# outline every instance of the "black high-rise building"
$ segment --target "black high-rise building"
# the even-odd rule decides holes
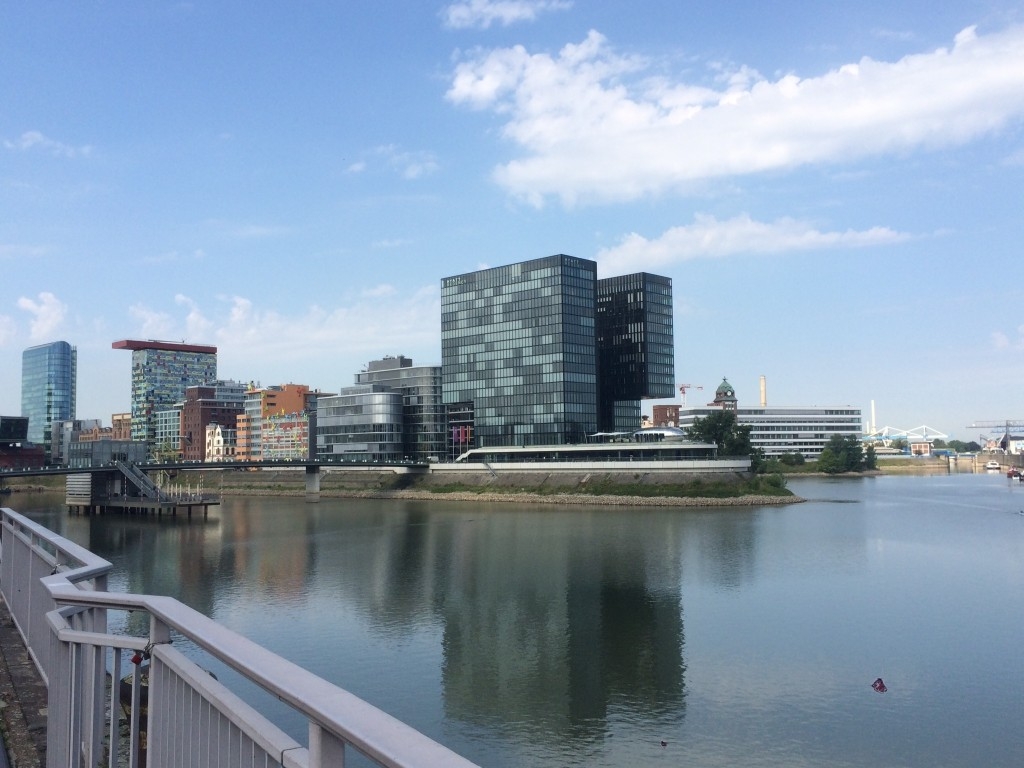
[[[641,420],[640,403],[641,399],[674,397],[675,391],[672,289],[672,279],[643,272],[598,280],[596,326],[598,358],[598,426],[600,431],[619,431],[638,428]]]
[[[443,398],[450,414],[449,426],[454,455],[472,447],[582,443],[597,430],[639,428],[639,398],[672,396],[674,368],[672,337],[671,279],[643,274],[597,281],[595,262],[566,255],[557,255],[442,279],[442,364]]]

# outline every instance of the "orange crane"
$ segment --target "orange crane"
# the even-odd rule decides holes
[[[686,408],[686,392],[691,389],[703,390],[703,386],[697,386],[689,384],[682,384],[678,386],[681,397],[682,406]]]

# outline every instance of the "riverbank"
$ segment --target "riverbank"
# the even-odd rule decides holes
[[[722,497],[680,496],[641,496],[606,494],[575,494],[565,493],[543,494],[528,492],[494,492],[456,491],[438,492],[405,490],[387,491],[334,491],[321,491],[320,498],[341,498],[502,503],[574,505],[602,505],[644,507],[682,507],[760,506],[799,503],[805,500],[795,495],[777,496],[747,494],[743,495]],[[295,497],[303,495],[300,489],[230,489],[222,493],[228,496],[270,496]]]
[[[552,504],[577,506],[594,504],[637,507],[682,507],[761,506],[797,503],[804,501],[786,489],[780,477],[735,475],[709,476],[580,472],[575,473],[524,472],[463,476],[457,484],[449,478],[394,473],[389,471],[330,471],[321,475],[319,498],[345,498],[500,503]],[[202,471],[182,473],[169,482],[227,496],[274,496],[295,498],[305,496],[305,474],[302,470],[269,469],[249,472]],[[62,477],[36,478],[10,484],[14,492],[4,498],[11,500],[24,493],[64,491],[64,481]],[[16,500],[1,503],[17,506]]]

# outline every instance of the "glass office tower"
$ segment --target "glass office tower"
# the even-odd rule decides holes
[[[671,278],[645,273],[635,273],[599,280],[597,286],[597,313],[596,318],[598,361],[598,428],[602,431],[625,431],[637,428],[641,420],[641,399],[674,397],[675,391],[672,286]]]
[[[446,278],[442,282],[442,373],[444,401],[451,412],[472,413],[473,424],[453,427],[451,439],[462,448],[517,445],[570,444],[584,442],[597,428],[597,360],[595,338],[596,262],[564,255],[553,256]]]
[[[28,441],[44,447],[46,457],[50,456],[53,423],[76,418],[77,374],[77,349],[66,342],[58,341],[25,349],[22,358],[22,416],[28,418]]]

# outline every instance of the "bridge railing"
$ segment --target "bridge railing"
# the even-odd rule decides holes
[[[170,597],[104,592],[109,563],[10,510],[3,508],[3,535],[0,541],[0,589],[48,685],[47,767],[138,766],[142,760],[151,768],[259,765],[295,768],[323,768],[342,765],[351,749],[367,756],[375,765],[393,768],[471,768],[473,764],[368,703],[250,641]],[[291,708],[308,723],[305,743],[299,742],[173,646],[177,639],[198,647]],[[149,617],[149,633],[142,637],[107,632],[108,611],[142,612]],[[124,709],[127,727],[121,728],[119,709]]]

